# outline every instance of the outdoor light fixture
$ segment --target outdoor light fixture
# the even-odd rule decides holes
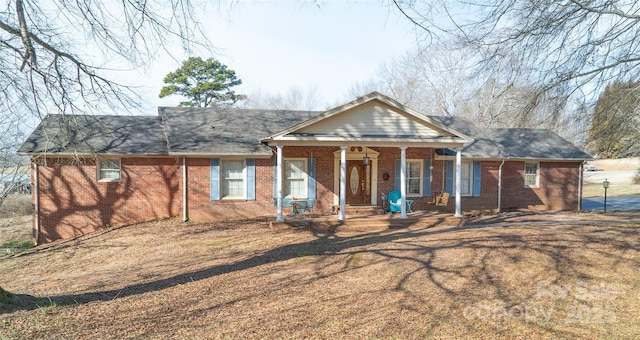
[[[365,165],[366,166],[370,164],[370,158],[366,152],[365,155],[363,159],[363,165]]]

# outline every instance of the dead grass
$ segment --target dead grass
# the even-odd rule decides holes
[[[523,338],[633,338],[640,333],[637,310],[640,305],[640,241],[637,215],[559,214],[504,214],[479,217],[473,225],[463,227],[417,224],[408,228],[371,232],[324,232],[283,227],[271,230],[266,221],[248,221],[231,224],[183,223],[173,220],[148,223],[106,231],[35,248],[20,255],[0,260],[0,272],[5,274],[0,285],[12,293],[23,294],[23,306],[6,306],[0,317],[0,339],[45,338],[397,338],[477,338],[488,337]]]
[[[9,195],[5,201],[0,207],[0,248],[8,244],[22,244],[32,241],[31,234],[32,227],[31,206],[31,195]]]
[[[607,195],[610,197],[619,196],[623,196],[640,195],[640,183],[635,183],[635,184],[630,181],[629,183],[611,183],[609,188],[607,190]],[[583,197],[587,198],[598,197],[604,197],[604,190],[603,185],[600,181],[600,183],[583,183]]]
[[[608,159],[599,159],[588,162],[595,165],[599,171],[627,171],[636,170],[640,169],[640,157],[629,157],[631,158]]]
[[[8,218],[20,216],[31,215],[32,210],[31,201],[31,195],[17,194],[10,194],[0,206],[0,218]]]

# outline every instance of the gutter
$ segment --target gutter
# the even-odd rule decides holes
[[[580,164],[579,169],[579,174],[578,193],[578,203],[577,210],[580,211],[582,210],[582,197],[583,181],[584,163],[585,165],[586,161],[584,161]]]
[[[33,228],[34,245],[38,245],[39,241],[39,193],[38,186],[39,178],[38,173],[39,171],[37,162],[33,162],[33,169],[34,173],[33,180],[34,181],[33,186],[33,191],[34,199],[33,197],[34,205],[34,230]]]
[[[183,214],[183,221],[186,222],[189,220],[187,208],[188,207],[187,198],[187,166],[186,157],[182,157],[183,162],[182,171],[183,186],[182,190],[183,200],[183,208],[182,206]]]
[[[498,193],[497,212],[500,213],[501,211],[501,202],[502,182],[502,168],[505,162],[505,160],[503,157],[501,163],[499,167],[498,186]]]

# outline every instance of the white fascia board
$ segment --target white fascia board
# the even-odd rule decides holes
[[[463,152],[462,158],[467,160],[488,161],[502,161],[503,159],[508,162],[509,161],[520,161],[551,162],[580,162],[591,159],[573,158],[513,158],[507,157],[501,158],[491,157],[493,158],[474,157],[470,157],[464,156]],[[456,156],[449,156],[435,155],[434,160],[454,160],[455,162]]]
[[[287,136],[276,138],[266,141],[270,143],[274,142],[297,141],[319,141],[317,142],[333,141],[340,142],[345,141],[366,143],[369,142],[387,142],[410,143],[444,143],[467,144],[471,142],[463,138],[453,137],[423,138],[410,138],[388,137],[357,137],[335,136]]]
[[[461,143],[449,142],[429,142],[421,141],[417,142],[399,141],[379,141],[365,140],[367,141],[359,140],[344,140],[340,141],[336,140],[326,141],[315,141],[297,140],[295,141],[273,141],[268,144],[271,146],[316,146],[320,147],[325,146],[329,147],[352,146],[383,147],[400,147],[404,146],[408,147],[431,148],[459,148],[465,145]]]

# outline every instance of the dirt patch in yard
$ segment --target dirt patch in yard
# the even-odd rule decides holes
[[[226,223],[183,223],[176,220],[159,221],[97,232],[74,240],[55,242],[0,261],[4,289],[34,299],[22,306],[6,306],[0,317],[0,338],[16,339],[27,338],[357,338],[493,337],[530,338],[630,338],[639,333],[637,310],[640,306],[640,254],[639,215],[557,214],[513,213],[475,217],[470,225],[459,227],[418,223],[406,228],[369,232],[322,232],[284,227],[270,228],[266,220]]]

